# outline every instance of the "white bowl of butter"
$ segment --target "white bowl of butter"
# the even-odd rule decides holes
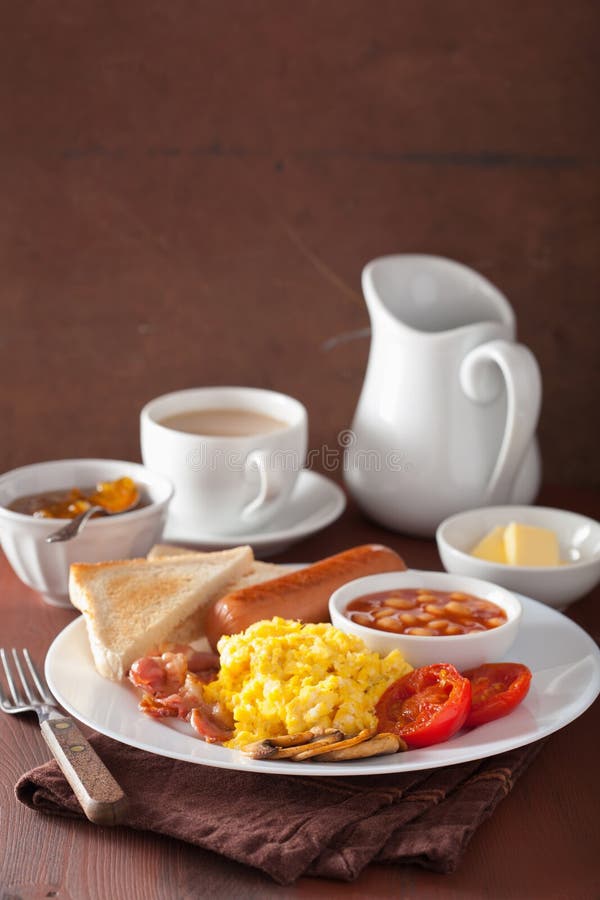
[[[585,516],[564,510],[533,506],[498,506],[469,510],[446,519],[438,527],[436,537],[438,548],[444,567],[448,572],[480,578],[531,597],[557,609],[564,609],[571,603],[591,591],[600,580],[600,523]]]

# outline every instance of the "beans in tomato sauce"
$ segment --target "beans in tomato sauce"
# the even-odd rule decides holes
[[[407,588],[369,594],[355,599],[346,608],[345,615],[358,624],[386,632],[422,636],[452,636],[496,628],[508,621],[506,614],[496,603],[463,592],[434,590],[423,588]]]

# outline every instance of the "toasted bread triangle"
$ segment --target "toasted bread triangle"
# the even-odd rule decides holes
[[[185,620],[195,613],[198,626],[203,611],[230,583],[238,580],[250,570],[254,561],[251,547],[240,547],[211,553],[193,553],[153,560],[138,559],[88,564],[73,564],[70,570],[69,589],[71,601],[84,614],[91,648],[97,670],[105,677],[116,680],[124,677],[132,663],[168,637]]]

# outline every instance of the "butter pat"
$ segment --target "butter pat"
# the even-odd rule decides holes
[[[470,552],[472,556],[495,563],[523,566],[547,566],[560,565],[559,546],[555,533],[548,529],[511,522],[507,527],[497,526],[484,536]]]
[[[501,526],[497,526],[483,538],[479,542],[471,551],[471,555],[484,560],[499,563],[507,563],[506,553],[504,540],[505,528]]]
[[[548,529],[511,522],[504,531],[504,544],[506,556],[506,562],[511,565],[530,566],[552,566],[560,564],[558,540],[554,532]]]

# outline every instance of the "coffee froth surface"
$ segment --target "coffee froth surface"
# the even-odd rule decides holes
[[[160,420],[160,424],[168,428],[190,434],[221,437],[243,437],[270,433],[286,428],[288,423],[261,412],[247,409],[214,408],[210,409],[192,410],[171,415]]]

